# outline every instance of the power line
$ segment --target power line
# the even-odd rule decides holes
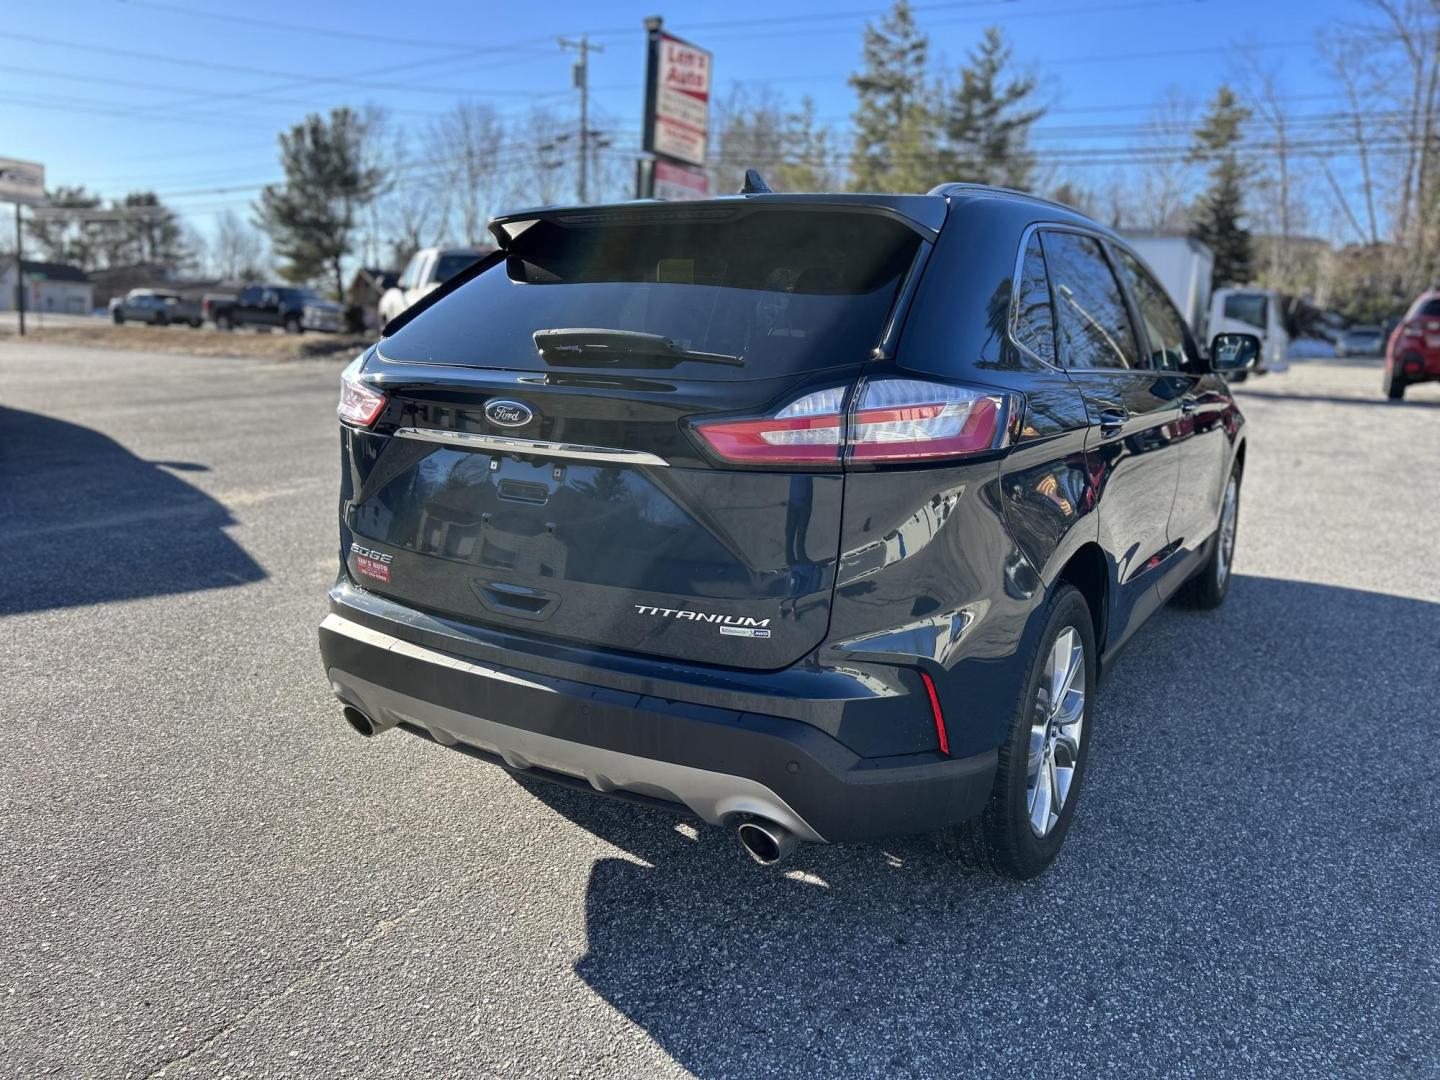
[[[165,3],[154,0],[116,0],[126,6],[147,8],[163,12],[257,27],[268,30],[318,35],[331,39],[342,39],[373,42],[391,46],[404,46],[450,50],[462,48],[474,53],[486,53],[502,51],[528,44],[544,44],[550,41],[549,36],[523,40],[505,45],[467,44],[463,42],[415,38],[386,34],[373,34],[332,26],[318,26],[298,24],[216,11],[199,10],[182,5]]]
[[[0,70],[39,78],[88,84],[196,95],[206,93],[198,87],[115,78],[106,76],[88,75],[50,69],[0,64]],[[315,105],[315,98],[279,97],[263,92],[239,91],[226,96],[240,97],[266,104],[306,106],[313,109]],[[386,111],[397,114],[431,117],[443,114],[434,110],[420,110],[386,105]],[[168,106],[154,103],[117,103],[116,107],[133,108],[140,111],[162,109]],[[530,57],[521,57],[514,62],[530,63]],[[482,95],[486,91],[474,91]]]
[[[479,94],[524,97],[534,96],[532,91],[515,89],[487,90],[468,88],[439,87],[418,83],[387,83],[359,77],[307,75],[285,71],[188,58],[106,46],[75,42],[7,31],[0,31],[1,38],[104,55],[249,75],[298,80],[303,83],[325,83],[372,90],[386,89],[410,93],[439,94],[452,97]],[[413,67],[413,62],[402,66]]]

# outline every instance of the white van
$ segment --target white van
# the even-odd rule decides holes
[[[1275,290],[1245,287],[1217,289],[1213,292],[1207,338],[1212,339],[1219,333],[1248,333],[1260,336],[1262,343],[1261,355],[1253,370],[1260,373],[1285,370],[1288,366],[1287,359],[1289,339],[1284,323],[1281,296]]]

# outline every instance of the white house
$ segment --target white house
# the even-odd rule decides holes
[[[25,305],[27,311],[78,314],[90,314],[94,305],[92,284],[84,271],[72,265],[24,260],[26,296]],[[0,311],[15,311],[17,304],[16,288],[17,282],[15,257],[9,256],[0,262]]]

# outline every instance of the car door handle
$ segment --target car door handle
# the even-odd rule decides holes
[[[1120,433],[1129,418],[1128,412],[1122,409],[1106,409],[1101,411],[1099,418],[1100,422],[1100,433],[1102,437],[1111,437]]]

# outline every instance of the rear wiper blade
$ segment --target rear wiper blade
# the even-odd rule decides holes
[[[688,361],[742,367],[745,362],[742,356],[693,350],[668,337],[644,332],[595,328],[558,328],[535,331],[532,336],[537,349],[548,362],[565,361],[588,365],[620,363],[624,360],[641,357],[673,363]]]

